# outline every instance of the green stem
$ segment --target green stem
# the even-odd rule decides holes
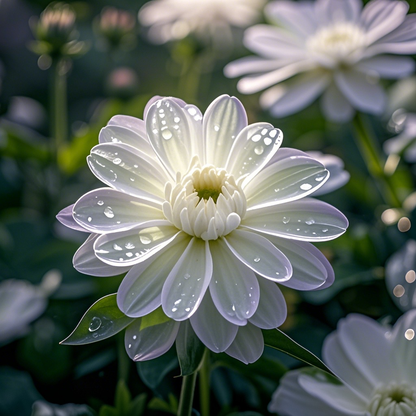
[[[124,341],[124,336],[119,336],[117,341],[118,357],[118,380],[123,380],[126,384],[127,386],[130,367],[130,360],[126,353]]]
[[[67,89],[65,61],[59,57],[53,63],[51,69],[52,73],[51,82],[51,128],[52,150],[56,163],[58,158],[59,150],[66,143],[68,126],[67,125]]]
[[[210,416],[210,356],[209,349],[205,349],[205,351],[202,362],[202,365],[199,371],[199,380],[200,400],[201,416]]]
[[[361,154],[365,162],[370,175],[374,178],[379,187],[381,194],[386,204],[398,208],[402,206],[400,199],[397,194],[396,189],[391,182],[391,178],[384,171],[384,163],[377,145],[375,142],[374,137],[370,134],[369,129],[359,113],[357,113],[353,120],[354,129],[356,134],[354,135]]]
[[[194,372],[193,374],[183,377],[182,386],[179,404],[178,411],[178,416],[191,416],[194,393],[195,387],[196,382],[197,372]]]

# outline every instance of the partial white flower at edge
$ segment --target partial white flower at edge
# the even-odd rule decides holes
[[[416,114],[412,113],[406,114],[397,110],[392,117],[392,121],[396,126],[401,126],[402,130],[398,136],[388,140],[384,144],[384,149],[387,154],[399,154],[404,153],[404,158],[409,162],[416,162]],[[394,122],[395,117],[398,121]]]
[[[245,31],[244,45],[259,57],[248,56],[225,66],[225,75],[229,77],[245,75],[236,86],[241,93],[250,94],[267,89],[260,97],[260,104],[276,117],[282,117],[298,112],[313,102],[322,94],[321,105],[325,117],[336,122],[346,122],[352,118],[356,110],[373,114],[382,114],[386,101],[385,93],[379,82],[379,78],[396,79],[408,76],[414,72],[415,64],[413,58],[392,56],[416,53],[416,13],[406,16],[409,6],[405,1],[372,0],[363,8],[361,0],[317,0],[313,2],[276,1],[268,4],[264,12],[272,24],[253,26]]]
[[[56,290],[60,283],[61,279],[59,272],[52,270],[44,276],[40,285],[36,286],[25,280],[10,279],[4,280],[0,283],[0,345],[5,344],[25,335],[29,330],[29,324],[39,317],[46,309],[49,296]]]
[[[264,346],[261,330],[279,327],[286,319],[286,305],[277,283],[298,290],[324,289],[333,283],[334,273],[328,261],[311,242],[332,240],[345,232],[348,222],[344,215],[329,204],[308,197],[325,183],[329,174],[322,164],[303,152],[288,148],[280,149],[283,133],[268,123],[261,122],[248,125],[245,109],[237,98],[223,95],[212,102],[204,114],[196,107],[176,98],[154,97],[145,108],[144,120],[126,116],[114,116],[100,133],[99,144],[92,149],[87,161],[91,170],[107,187],[93,190],[59,213],[58,218],[65,226],[92,234],[74,255],[74,267],[80,272],[97,276],[109,276],[127,273],[118,290],[117,301],[121,312],[138,319],[126,329],[126,349],[131,358],[137,361],[155,358],[168,350],[181,332],[190,327],[208,348],[215,352],[225,352],[245,362],[252,362],[259,358]],[[142,329],[141,318],[161,307],[167,318],[163,324]]]
[[[414,416],[416,412],[416,335],[416,310],[413,309],[401,317],[392,328],[384,326],[369,318],[362,315],[352,314],[339,322],[337,330],[326,338],[323,348],[323,358],[328,367],[344,382],[340,385],[331,383],[321,373],[311,375],[299,370],[288,372],[283,378],[269,405],[268,411],[285,416]]]
[[[208,40],[213,39],[218,45],[228,43],[232,40],[231,27],[245,28],[259,20],[261,12],[266,0],[152,0],[145,4],[139,12],[139,20],[142,26],[150,27],[148,34],[149,39],[156,44],[184,38],[192,33],[202,40]]]

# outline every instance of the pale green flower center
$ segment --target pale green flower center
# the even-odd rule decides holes
[[[223,169],[219,169],[212,165],[201,166],[197,157],[192,160],[190,170],[183,176],[178,172],[175,185],[169,182],[165,186],[165,196],[166,200],[163,205],[163,211],[165,216],[174,226],[190,235],[206,240],[214,240],[229,233],[238,227],[246,211],[246,198],[240,186],[235,182],[234,178]]]
[[[407,416],[416,416],[416,389],[408,384],[392,382],[388,385],[377,388],[374,392],[368,410],[372,416],[400,415]]]
[[[319,29],[313,36],[309,38],[306,45],[308,50],[313,54],[323,56],[330,59],[331,61],[339,63],[347,63],[365,44],[366,39],[364,33],[360,27],[350,22],[339,22],[339,23]]]

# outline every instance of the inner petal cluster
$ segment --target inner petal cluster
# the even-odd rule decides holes
[[[188,172],[183,176],[178,172],[175,185],[169,182],[165,185],[165,201],[163,205],[163,212],[165,216],[174,226],[190,235],[206,240],[215,240],[219,237],[226,235],[238,227],[246,211],[246,199],[242,190],[232,175],[228,174],[226,170],[217,168],[212,165],[202,166],[196,156]]]
[[[407,384],[405,383],[398,383],[392,382],[387,386],[383,386],[376,389],[374,393],[368,409],[371,415],[372,416],[397,415],[413,416],[416,408],[416,390]]]
[[[362,29],[358,26],[350,22],[342,22],[319,29],[307,42],[307,48],[312,54],[327,58],[329,58],[328,64],[347,64],[352,60],[355,55],[365,44],[365,35]]]

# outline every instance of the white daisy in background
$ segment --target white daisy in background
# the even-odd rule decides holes
[[[396,304],[402,311],[406,311],[412,308],[416,308],[416,240],[409,240],[402,248],[390,257],[386,264],[386,283],[388,291]]]
[[[403,154],[405,159],[409,162],[416,162],[416,113],[403,113],[403,111],[398,110],[392,115],[391,123],[394,124],[394,128],[401,130],[400,134],[393,138],[388,140],[384,143],[384,149],[387,154]]]
[[[415,371],[416,361],[416,310],[413,309],[402,316],[392,328],[384,326],[365,316],[353,314],[340,321],[337,330],[326,338],[323,348],[323,357],[330,369],[343,381],[342,385],[331,383],[323,373],[312,375],[305,373],[301,370],[290,371],[283,378],[269,405],[269,411],[285,416],[414,416],[416,412],[416,375]]]
[[[115,116],[100,133],[99,144],[92,149],[88,161],[89,168],[107,187],[96,189],[84,195],[73,205],[61,211],[57,218],[66,226],[92,233],[74,256],[74,266],[80,272],[97,276],[109,276],[127,272],[117,294],[118,306],[127,316],[140,318],[161,307],[168,318],[163,331],[148,329],[154,336],[132,336],[131,348],[137,351],[146,348],[139,342],[153,342],[163,347],[174,342],[182,322],[190,320],[193,329],[206,346],[216,352],[244,348],[247,338],[253,338],[252,344],[263,346],[260,328],[275,328],[284,321],[286,314],[285,302],[276,283],[300,290],[322,289],[333,283],[333,269],[325,258],[310,242],[328,241],[344,233],[348,223],[344,215],[329,204],[307,197],[325,183],[329,174],[323,165],[305,153],[290,148],[280,149],[283,133],[268,123],[247,124],[245,109],[237,98],[224,95],[214,100],[203,115],[197,107],[175,98],[153,98],[145,109],[144,120],[126,116]],[[127,337],[131,328],[138,332],[139,324],[128,327]],[[140,353],[134,353],[133,358],[140,359]],[[153,348],[153,357],[160,350]]]
[[[397,57],[390,54],[416,54],[416,14],[406,16],[409,6],[403,1],[372,0],[363,9],[361,0],[318,0],[314,2],[279,1],[270,3],[265,8],[266,17],[275,25],[256,25],[245,31],[244,45],[259,57],[246,57],[225,66],[225,76],[236,77],[249,74],[238,82],[237,87],[241,93],[250,94],[266,89],[260,98],[260,104],[276,117],[283,117],[300,111],[322,94],[321,106],[325,117],[336,122],[345,122],[353,117],[355,110],[380,115],[385,107],[385,94],[379,82],[379,78],[394,79],[404,77],[414,72],[415,62],[409,57]]]
[[[151,41],[155,43],[163,43],[184,38],[192,33],[202,40],[213,39],[219,44],[229,43],[232,39],[231,27],[245,28],[259,20],[262,8],[267,0],[153,0],[145,4],[139,12],[139,20],[142,26],[150,27],[148,35]]]

